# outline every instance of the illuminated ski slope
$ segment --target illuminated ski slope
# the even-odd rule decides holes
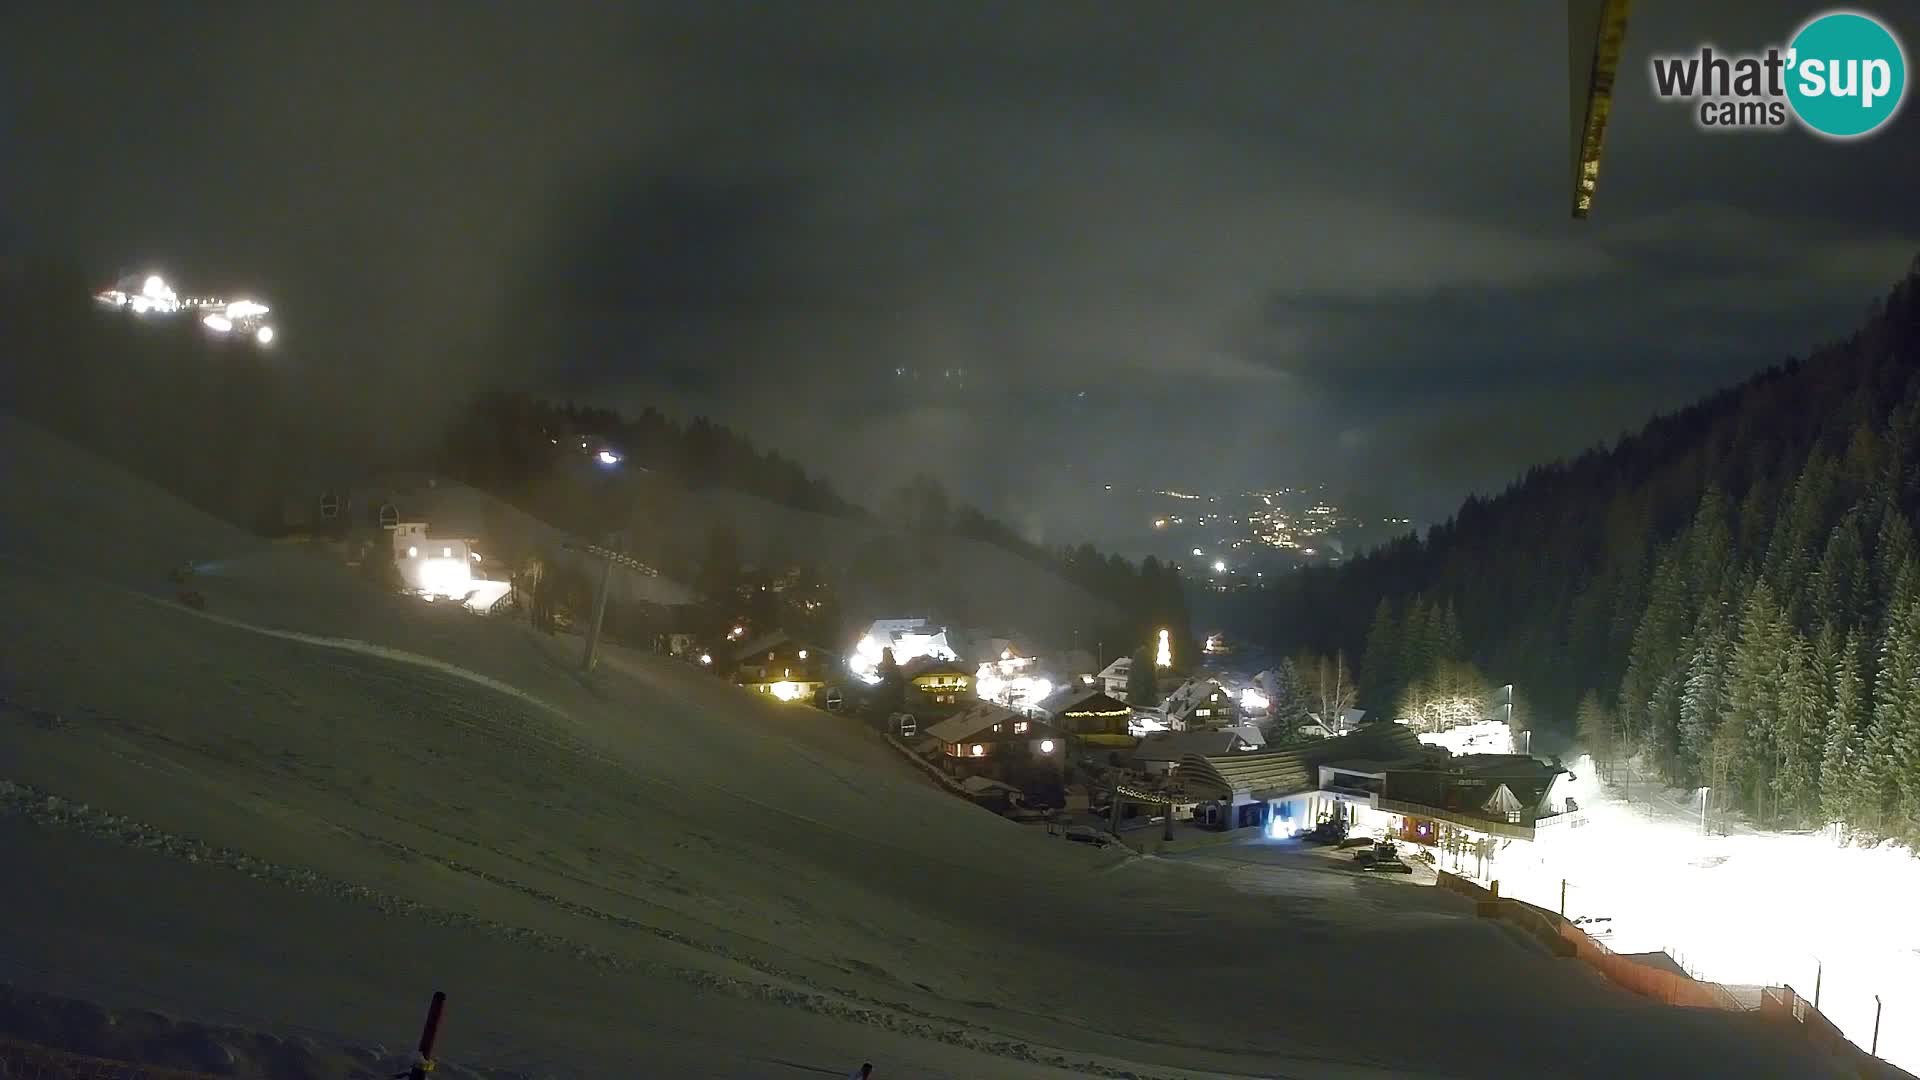
[[[939,792],[866,732],[827,714],[759,702],[683,667],[619,651],[587,682],[572,670],[578,641],[374,595],[325,563],[251,540],[41,434],[2,421],[0,497],[11,510],[0,535],[0,695],[0,836],[15,883],[0,930],[0,979],[108,1002],[353,1041],[403,1037],[428,989],[446,988],[454,1002],[444,1054],[563,1075],[817,1076],[873,1059],[887,1076],[1822,1076],[1822,1066],[1750,1021],[1645,1004],[1463,912],[1456,897],[1340,873],[1276,879],[1251,896],[1202,866],[1086,850],[991,817]],[[187,558],[207,563],[205,616],[173,603],[164,571]],[[29,723],[35,709],[59,713],[60,724]]]
[[[1590,761],[1583,757],[1572,765],[1589,825],[1565,835],[1566,843],[1541,846],[1551,857],[1529,864],[1507,860],[1497,870],[1503,893],[1556,908],[1562,879],[1568,880],[1567,914],[1607,917],[1615,931],[1608,944],[1620,951],[1673,950],[1697,977],[1735,984],[1789,984],[1811,1000],[1819,981],[1821,1010],[1862,1048],[1871,1044],[1876,995],[1884,1000],[1879,1055],[1910,1071],[1920,1068],[1920,1033],[1910,1020],[1920,1013],[1920,925],[1914,918],[1915,897],[1920,897],[1920,862],[1902,847],[1842,848],[1830,834],[1768,834],[1734,824],[1725,836],[1702,834],[1699,794],[1664,789],[1642,771],[1629,789],[1596,784]]]

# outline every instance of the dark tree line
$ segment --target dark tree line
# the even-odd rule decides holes
[[[1120,608],[1125,624],[1110,628],[1087,628],[1089,633],[1112,634],[1115,643],[1148,641],[1162,627],[1170,628],[1180,660],[1191,654],[1191,623],[1179,569],[1150,557],[1138,565],[1087,546],[1052,548],[1030,542],[1009,525],[951,497],[936,478],[921,474],[885,498],[876,513],[843,498],[832,485],[776,452],[758,450],[751,439],[701,417],[683,426],[648,408],[631,421],[610,410],[547,402],[526,394],[493,392],[479,394],[448,436],[444,464],[449,473],[510,500],[565,528],[598,533],[616,526],[593,515],[647,501],[649,488],[664,484],[737,490],[801,510],[843,517],[880,520],[919,535],[957,537],[986,543],[1051,570]],[[857,562],[862,572],[882,583],[939,570],[931,544],[904,551],[885,541],[863,551]],[[626,458],[619,472],[578,468],[584,454],[604,445],[614,448]],[[716,572],[711,542],[698,572]],[[750,560],[736,556],[733,576]],[[609,497],[615,484],[623,485],[619,499]],[[669,568],[685,573],[696,569],[689,565]],[[648,470],[636,479],[632,466]]]
[[[1640,753],[1674,783],[1713,787],[1717,801],[1741,805],[1766,821],[1843,824],[1865,835],[1920,840],[1920,586],[1913,531],[1920,486],[1920,268],[1873,308],[1860,331],[1801,362],[1788,362],[1574,460],[1538,467],[1497,497],[1468,499],[1452,520],[1363,556],[1339,570],[1304,572],[1265,594],[1273,636],[1285,642],[1353,648],[1368,636],[1367,613],[1383,610],[1399,634],[1419,609],[1430,639],[1434,606],[1453,611],[1469,659],[1495,680],[1525,686],[1540,709],[1539,723],[1579,727],[1590,744],[1612,756]],[[1404,649],[1367,657],[1361,705],[1382,710],[1412,672]]]
[[[489,392],[477,395],[447,434],[445,460],[447,468],[478,487],[504,494],[523,495],[555,474],[558,465],[580,461],[583,438],[597,451],[604,444],[617,448],[631,466],[669,476],[688,489],[723,488],[753,494],[796,509],[842,516],[858,515],[859,509],[839,495],[828,482],[775,451],[762,451],[747,437],[701,416],[683,425],[648,407],[631,420],[612,410],[553,403],[523,393]]]
[[[1454,604],[1414,596],[1401,611],[1385,596],[1380,599],[1367,635],[1358,690],[1360,699],[1377,703],[1382,718],[1408,722],[1429,730],[1441,730],[1456,723],[1480,719],[1486,715],[1489,686],[1471,661]]]

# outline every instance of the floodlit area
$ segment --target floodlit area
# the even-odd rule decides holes
[[[885,655],[890,652],[896,665],[903,665],[922,657],[950,661],[959,659],[957,654],[949,644],[944,628],[931,627],[921,618],[877,621],[848,654],[847,663],[850,672],[870,684],[878,684],[881,680],[879,669]]]
[[[691,666],[604,645],[597,671],[578,674],[579,640],[391,595],[326,559],[249,537],[40,432],[0,419],[0,505],[62,509],[9,517],[0,544],[0,839],[10,888],[0,929],[0,983],[330,1042],[405,1044],[432,989],[450,994],[442,1064],[491,1064],[527,1075],[795,1077],[844,1074],[868,1060],[881,1078],[1618,1076],[1838,1076],[1789,1035],[1729,1014],[1669,1008],[1632,996],[1488,919],[1456,895],[1334,869],[1139,856],[1064,840],[981,811],[938,786],[855,719],[756,698]],[[182,604],[165,568],[192,563],[196,605]]]
[[[1920,860],[1901,847],[1842,847],[1831,833],[1784,834],[1760,832],[1714,817],[1703,822],[1701,793],[1665,789],[1642,772],[1630,783],[1601,784],[1588,757],[1570,763],[1577,779],[1569,786],[1588,822],[1538,845],[1539,858],[1497,858],[1493,871],[1503,893],[1557,911],[1564,878],[1566,915],[1606,920],[1604,944],[1618,952],[1668,950],[1697,978],[1731,984],[1789,985],[1810,1000],[1818,988],[1820,1010],[1863,1049],[1873,1040],[1876,993],[1882,999],[1879,1056],[1910,1071],[1920,1071]],[[1615,766],[1616,780],[1626,780],[1624,767]]]
[[[201,326],[212,334],[222,337],[247,337],[262,346],[270,345],[276,338],[277,330],[266,320],[272,309],[259,301],[245,298],[225,299],[217,297],[183,296],[160,274],[130,276],[95,294],[95,301],[104,306],[128,311],[138,316],[171,316],[183,312],[198,313]]]
[[[980,698],[1013,708],[1017,708],[1042,701],[1054,691],[1054,684],[1045,677],[1031,672],[1033,658],[1016,656],[1008,650],[996,661],[980,664],[976,670],[975,691]]]

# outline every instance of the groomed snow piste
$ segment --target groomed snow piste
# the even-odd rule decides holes
[[[432,989],[450,993],[443,1057],[538,1075],[800,1077],[842,1074],[869,1059],[880,1077],[1194,1076],[1823,1076],[1826,1066],[1751,1018],[1666,1008],[1630,996],[1470,912],[1458,897],[1350,874],[1268,875],[1253,889],[1205,862],[1136,858],[1065,843],[984,814],[943,793],[852,720],[761,702],[683,666],[614,649],[592,678],[577,675],[578,640],[378,594],[316,555],[258,542],[30,427],[0,419],[0,634],[0,981],[95,1002],[346,1044],[405,1044]],[[197,562],[204,614],[176,603],[168,569]]]

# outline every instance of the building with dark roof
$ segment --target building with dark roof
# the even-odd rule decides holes
[[[945,716],[957,711],[973,699],[975,671],[961,661],[933,656],[920,656],[900,666],[900,674],[912,692],[911,709],[916,715]]]
[[[1054,726],[1071,739],[1084,745],[1131,750],[1139,741],[1130,732],[1131,708],[1124,702],[1096,689],[1070,687],[1050,696],[1037,707],[1051,718]]]
[[[1050,723],[988,701],[980,701],[925,729],[925,735],[936,741],[939,763],[949,772],[958,775],[994,775],[1004,779],[1036,766],[1059,770],[1065,757],[1065,739]]]
[[[1394,723],[1374,723],[1344,736],[1276,750],[1245,751],[1200,749],[1182,757],[1173,770],[1182,790],[1204,802],[1196,817],[1224,829],[1272,823],[1288,834],[1309,829],[1320,820],[1335,819],[1395,836],[1405,841],[1488,857],[1502,845],[1536,840],[1542,832],[1583,824],[1577,805],[1555,793],[1560,781],[1570,775],[1564,767],[1523,755],[1452,755],[1446,750],[1422,745],[1413,729]]]

